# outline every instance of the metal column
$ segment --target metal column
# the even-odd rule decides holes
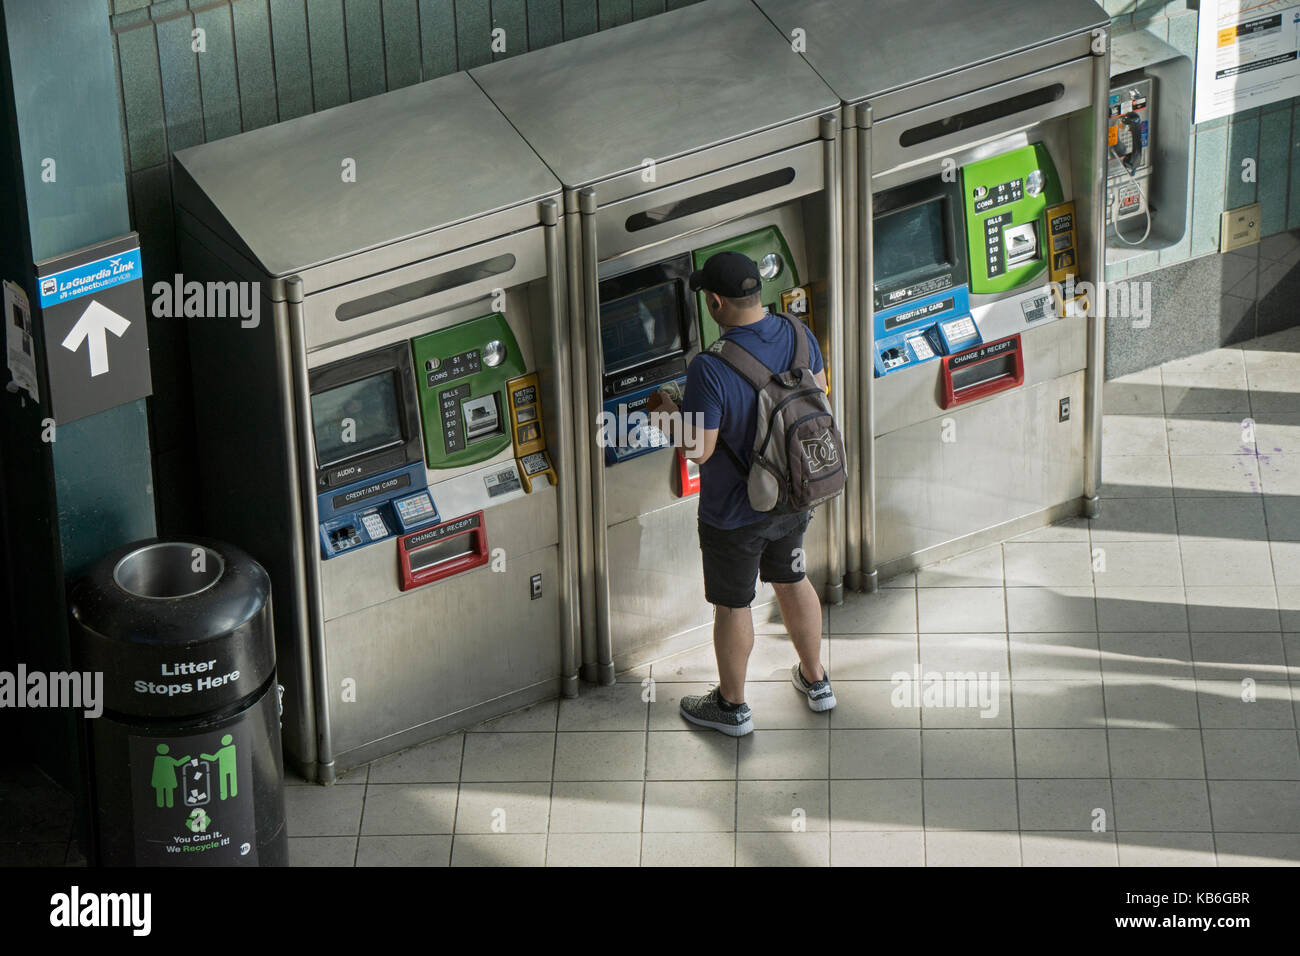
[[[873,263],[871,255],[863,253],[857,259],[859,406],[858,438],[861,450],[861,564],[863,591],[874,592],[879,588],[876,554],[874,423],[874,322]],[[857,171],[857,246],[860,251],[873,249],[873,193],[871,185],[872,164],[870,138],[872,115],[870,103],[856,107]]]
[[[845,421],[845,389],[844,317],[842,306],[843,264],[842,253],[842,225],[840,185],[840,153],[838,117],[832,114],[821,118],[819,129],[823,144],[823,189],[826,206],[828,236],[827,259],[827,301],[829,314],[828,333],[830,351],[831,407],[837,422]],[[843,604],[845,517],[844,496],[838,496],[828,503],[828,574],[824,597],[825,604]]]
[[[1110,33],[1100,28],[1093,35],[1093,62],[1094,180],[1092,184],[1093,221],[1088,240],[1094,279],[1094,291],[1087,315],[1087,368],[1085,373],[1084,418],[1084,489],[1082,503],[1082,515],[1091,518],[1099,515],[1102,459],[1102,439],[1107,297],[1105,282],[1105,249],[1106,227],[1103,211],[1106,196],[1108,104],[1110,84]]]

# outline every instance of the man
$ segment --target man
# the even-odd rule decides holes
[[[715,607],[714,642],[720,681],[707,695],[683,697],[680,712],[687,721],[739,737],[753,731],[752,711],[745,701],[746,667],[755,640],[751,611],[758,577],[771,584],[799,660],[792,668],[792,681],[814,711],[827,711],[836,705],[829,679],[820,661],[821,607],[814,587],[805,577],[802,545],[812,512],[772,515],[751,509],[747,493],[748,471],[757,425],[757,391],[721,358],[704,351],[690,363],[682,410],[684,420],[703,424],[702,434],[696,434],[691,459],[700,465],[699,530],[706,598]],[[787,371],[794,358],[797,333],[808,336],[810,369],[821,387],[826,388],[823,357],[812,331],[766,312],[760,300],[761,281],[756,263],[743,254],[727,251],[713,256],[689,279],[692,291],[703,291],[706,307],[726,339],[742,347],[774,372]],[[678,411],[670,396],[657,391],[649,411]]]

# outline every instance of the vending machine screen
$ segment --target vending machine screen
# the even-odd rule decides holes
[[[404,437],[395,374],[390,370],[311,395],[313,424],[318,464],[323,467],[379,450],[402,442]]]
[[[675,281],[655,286],[615,300],[601,304],[601,332],[606,374],[614,374],[682,351],[682,313],[678,288],[679,283]]]
[[[951,259],[946,238],[947,229],[942,198],[932,200],[879,217],[874,223],[873,252],[874,281],[878,284],[908,284],[911,279],[925,275],[938,267],[950,264]]]

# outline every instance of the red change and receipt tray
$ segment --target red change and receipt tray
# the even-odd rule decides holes
[[[942,358],[942,407],[946,409],[1019,386],[1024,382],[1023,352],[1019,333],[981,345]]]
[[[488,560],[488,546],[483,512],[479,511],[401,536],[398,540],[400,589],[404,591],[484,565]]]

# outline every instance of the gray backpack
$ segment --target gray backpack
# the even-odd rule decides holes
[[[845,485],[844,447],[842,437],[833,417],[826,393],[819,387],[810,368],[810,350],[804,326],[790,315],[779,315],[792,324],[796,342],[794,358],[790,370],[775,372],[738,344],[721,337],[708,349],[756,389],[758,420],[747,485],[750,507],[759,512],[791,513],[805,511],[841,493]],[[737,455],[719,437],[719,443],[743,476],[747,471]]]

